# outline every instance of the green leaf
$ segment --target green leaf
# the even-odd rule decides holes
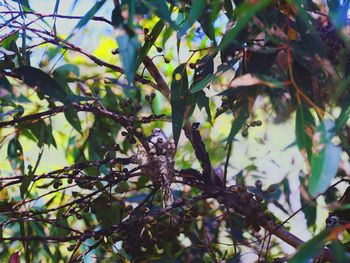
[[[231,60],[226,64],[228,65],[218,65],[216,73],[212,75],[214,66],[213,64],[212,57],[207,55],[200,60],[207,61],[208,65],[204,64],[204,68],[199,67],[197,68],[196,66],[194,81],[191,85],[189,92],[193,94],[204,89],[205,88],[214,80],[219,76],[225,72],[231,69],[232,69],[233,65],[240,59],[236,58]]]
[[[227,13],[225,13],[228,18],[230,19],[233,15],[233,7],[232,0],[224,0],[224,8],[226,12]]]
[[[349,262],[350,259],[346,252],[344,245],[342,244],[338,241],[332,241],[331,245],[332,257],[333,255],[334,262],[341,263],[345,263]]]
[[[266,6],[272,1],[270,0],[263,0],[255,2],[254,3],[254,4],[248,1],[242,4],[236,9],[235,8],[235,13],[238,17],[236,25],[225,34],[222,40],[217,49],[222,50],[226,47],[231,43],[233,43],[235,39],[238,34],[245,26],[257,12]]]
[[[193,25],[202,14],[203,11],[207,3],[207,1],[205,0],[195,0],[197,1],[192,1],[192,4],[191,9],[189,13],[189,15],[184,24],[182,25],[177,34],[177,37],[180,38],[185,35],[187,30]]]
[[[135,77],[135,73],[137,64],[137,56],[139,47],[139,43],[136,35],[130,35],[126,33],[116,38],[119,46],[119,50],[123,66],[128,82],[130,86],[133,82]]]
[[[2,98],[3,97],[9,94],[9,93],[12,94],[12,86],[6,76],[1,76],[0,79],[0,94],[2,94]]]
[[[31,168],[31,166],[29,166],[29,170],[28,175],[23,176],[22,182],[20,186],[20,190],[21,196],[23,199],[28,190],[28,188],[30,184],[34,178],[35,177],[34,173]]]
[[[23,150],[21,145],[18,139],[18,137],[15,137],[9,142],[7,150],[7,157],[10,163],[12,168],[15,172],[18,170],[20,171],[23,176],[24,172],[24,161]]]
[[[113,8],[111,19],[113,26],[116,27],[120,26],[122,24],[123,20],[121,9],[120,5],[118,5],[114,10]]]
[[[300,151],[306,151],[307,155],[309,159],[310,160],[312,156],[312,138],[311,136],[313,131],[315,127],[315,123],[314,118],[308,109],[301,105],[299,105],[296,115],[296,125],[295,123],[296,140],[298,147]]]
[[[14,0],[19,3],[20,3],[23,9],[23,11],[27,11],[29,12],[34,11],[30,8],[29,1],[30,0]]]
[[[345,126],[350,116],[350,103],[349,99],[345,96],[343,99],[343,103],[341,103],[341,111],[337,119],[336,119],[334,131],[337,133]],[[342,82],[341,87],[340,87],[342,91],[341,93],[347,88],[350,83],[350,76],[349,76]],[[335,97],[337,98],[341,95],[339,93],[339,95]]]
[[[19,75],[28,86],[34,87],[38,86],[39,87],[38,91],[47,96],[51,98],[56,99],[62,102],[64,102],[66,98],[67,94],[60,84],[55,80],[48,74],[44,72],[39,69],[29,66],[24,66],[14,69],[15,74]]]
[[[315,225],[317,214],[317,207],[315,203],[315,202],[308,203],[310,202],[306,198],[304,194],[300,193],[300,198],[301,206],[303,207],[302,211],[304,214],[308,228],[315,229]],[[299,176],[299,179],[300,183],[304,189],[306,188],[305,185],[305,177]]]
[[[78,67],[76,65],[70,64],[66,64],[54,69],[56,70],[54,71],[59,73],[67,79],[69,76],[69,75],[73,74],[78,77],[80,72]]]
[[[232,143],[235,137],[245,123],[249,116],[248,107],[248,103],[245,103],[243,102],[238,114],[235,118],[232,124],[231,129],[229,135],[227,139],[227,144],[228,144]]]
[[[118,224],[120,221],[122,211],[117,201],[113,198],[105,194],[102,194],[93,201],[91,208],[96,216],[96,217],[98,221],[103,227],[108,228],[115,224]]]
[[[328,237],[330,233],[330,229],[328,229],[321,232],[317,235],[307,242],[301,245],[297,252],[289,261],[289,263],[293,263],[308,262],[319,254],[319,252],[323,249],[325,244],[328,240]]]
[[[210,74],[206,76],[200,81],[191,85],[191,87],[189,91],[193,94],[197,92],[201,91],[209,85],[209,83],[213,81],[216,77],[214,74]]]
[[[147,56],[148,52],[155,42],[162,31],[165,25],[164,21],[160,20],[159,20],[153,28],[149,38],[146,38],[146,40],[140,51],[140,54],[137,63],[136,68],[138,68],[141,63],[142,63],[143,59]]]
[[[166,43],[173,33],[174,31],[172,27],[167,26],[163,34],[162,43],[163,49]]]
[[[217,45],[215,37],[215,30],[214,25],[215,21],[218,17],[218,15],[220,11],[221,1],[217,0],[213,0],[215,1],[211,1],[210,6],[208,4],[206,7],[198,20],[198,21],[201,25],[202,29],[211,41],[212,40],[215,46]]]
[[[311,160],[311,173],[309,185],[309,191],[312,196],[314,196],[327,190],[332,180],[335,176],[337,172],[339,165],[342,150],[340,146],[336,146],[330,141],[334,136],[334,122],[328,119],[320,123],[314,136],[314,153]]]
[[[170,12],[168,7],[166,1],[162,0],[147,0],[145,3],[149,8],[155,12],[158,17],[164,20],[169,23],[169,24],[172,28],[176,29],[177,27],[173,20],[171,18],[171,12]]]
[[[177,145],[180,136],[183,123],[184,120],[184,116],[187,104],[186,102],[186,98],[188,94],[188,80],[186,68],[186,62],[177,67],[174,71],[172,76],[171,91],[171,97],[172,119],[172,127],[174,139]]]
[[[10,44],[13,42],[15,43],[19,37],[19,33],[17,30],[17,32],[8,36],[1,41],[0,46],[6,49],[9,49],[10,48]]]
[[[41,148],[44,145],[42,144],[47,144],[48,146],[53,145],[56,149],[57,147],[57,146],[54,138],[52,134],[52,125],[50,124],[47,125],[44,120],[40,120],[30,126],[28,128],[32,134],[33,134],[37,141],[39,147]]]
[[[98,12],[101,7],[105,4],[106,0],[99,0],[101,1],[97,1],[94,5],[80,20],[76,25],[74,29],[73,28],[73,32],[80,29],[86,25],[94,15]],[[68,39],[70,38],[69,36]]]
[[[76,111],[72,105],[67,105],[67,107],[64,112],[64,114],[67,120],[77,131],[81,133],[82,131],[82,129],[80,121],[78,115]]]
[[[212,124],[212,118],[209,103],[209,99],[206,95],[204,91],[199,91],[201,92],[196,93],[195,100],[196,98],[196,102],[199,108],[200,109],[205,108],[208,118],[209,123]]]
[[[87,24],[91,19],[99,10],[104,4],[105,4],[106,0],[99,0],[101,1],[97,1],[94,5],[79,21],[73,29],[71,34],[63,41],[63,43],[67,42],[69,39],[73,37],[76,32]],[[62,44],[56,48],[53,53],[53,55],[56,55],[59,50],[60,47],[62,47]]]

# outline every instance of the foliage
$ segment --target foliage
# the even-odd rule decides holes
[[[348,261],[350,187],[339,200],[349,180],[350,133],[349,118],[350,93],[349,89],[350,59],[348,13],[350,1],[327,1],[327,6],[321,1],[182,0],[132,1],[54,1],[53,14],[36,11],[35,0],[1,2],[0,71],[0,256],[2,261],[22,262],[78,262],[94,258],[99,262],[157,261],[190,262],[238,262],[242,261],[307,262],[315,258],[335,262]],[[281,156],[261,160],[267,168],[263,173],[257,156],[249,157],[235,149],[261,148],[268,143],[268,137],[278,141],[273,130],[286,129],[286,124],[295,129],[289,145],[279,149]],[[297,167],[295,157],[277,180],[270,175],[273,165],[284,166],[282,153],[296,148],[304,164]],[[296,214],[303,214],[311,239],[305,243],[288,228],[299,227],[293,220]],[[324,201],[330,214],[322,226],[315,225],[323,221],[319,199]],[[283,241],[295,248],[296,252],[288,256],[282,249]],[[71,4],[71,14],[61,14],[63,4]],[[242,159],[249,163],[238,169],[234,166]],[[85,15],[72,15],[84,5]],[[101,39],[99,46],[93,37],[96,33]],[[100,16],[101,12],[108,12],[110,19]],[[163,201],[171,193],[171,204]],[[71,32],[63,33],[66,24]]]

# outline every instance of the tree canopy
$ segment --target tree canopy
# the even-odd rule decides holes
[[[57,0],[47,5],[40,0],[3,0],[0,7],[0,260],[12,262],[288,262],[348,262],[350,214],[349,162],[350,152],[350,82],[349,1],[207,0],[76,1]]]

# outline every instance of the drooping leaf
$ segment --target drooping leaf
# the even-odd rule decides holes
[[[52,131],[52,127],[51,123],[47,124],[43,120],[39,120],[28,127],[26,127],[32,134],[35,137],[40,148],[45,144],[49,146],[52,145],[56,148],[57,148],[56,142],[53,136]]]
[[[11,94],[12,94],[12,86],[6,76],[0,76],[0,97],[4,98],[5,97]]]
[[[101,7],[105,4],[106,0],[98,0],[94,5],[79,21],[76,25],[73,30],[73,32],[80,29],[86,25],[94,15],[98,12]]]
[[[59,73],[66,78],[67,78],[73,74],[73,75],[78,76],[80,72],[78,67],[76,65],[70,64],[66,64],[54,69],[56,70],[54,71]]]
[[[165,25],[165,23],[161,20],[159,20],[153,28],[152,31],[149,36],[146,40],[140,51],[140,54],[137,63],[136,68],[138,68],[141,63],[142,63],[143,59],[147,56],[148,52],[155,42],[162,31]]]
[[[230,43],[234,43],[235,39],[238,34],[245,26],[257,12],[266,6],[272,1],[270,0],[263,0],[252,3],[249,1],[247,1],[239,6],[235,9],[235,13],[238,17],[236,25],[225,34],[221,42],[218,47],[218,50],[222,50],[226,48]]]
[[[298,109],[297,109],[295,129],[296,136],[296,140],[298,147],[300,151],[306,151],[308,158],[311,159],[312,155],[312,135],[315,128],[315,123],[314,118],[308,109],[301,105],[299,105]]]
[[[24,162],[23,149],[21,144],[17,137],[15,137],[9,142],[7,150],[7,157],[10,163],[13,170],[15,171],[19,170],[23,176],[24,172]]]
[[[327,190],[332,180],[335,176],[338,169],[341,156],[341,146],[336,146],[330,141],[334,136],[334,122],[328,119],[320,123],[315,134],[313,139],[314,143],[313,148],[313,155],[311,161],[311,173],[309,185],[309,191],[312,196],[314,196]]]
[[[64,114],[68,122],[79,132],[83,131],[82,130],[82,127],[80,121],[80,120],[76,111],[72,105],[67,105],[67,107],[64,112]]]
[[[129,85],[133,83],[135,77],[135,73],[137,65],[137,58],[139,46],[139,43],[136,35],[129,35],[128,33],[124,33],[126,34],[121,35],[116,38],[119,46],[119,50],[123,66]]]
[[[343,100],[343,102],[341,106],[341,111],[338,117],[335,122],[335,125],[334,132],[337,133],[345,126],[350,116],[350,102],[348,98],[350,98],[345,96]],[[347,85],[346,86],[347,88],[350,78],[346,78],[348,79],[345,81]]]
[[[282,182],[283,188],[284,197],[288,205],[291,207],[290,196],[291,192],[289,183],[288,178],[284,178]]]
[[[212,40],[215,46],[217,45],[215,37],[215,31],[214,24],[220,10],[221,1],[217,0],[213,0],[215,1],[211,1],[210,5],[207,5],[203,11],[198,21],[201,25],[201,27],[204,32],[208,37],[211,41]]]
[[[27,175],[23,176],[22,182],[20,186],[20,190],[21,196],[23,199],[26,193],[27,193],[28,189],[29,186],[35,176],[33,170],[32,172],[31,166],[29,166],[29,170]]]
[[[188,17],[185,22],[178,31],[177,36],[179,38],[183,37],[186,33],[186,32],[197,20],[202,14],[203,11],[207,3],[207,1],[205,0],[197,0],[192,2],[191,10],[190,11]]]
[[[204,91],[199,91],[201,92],[197,92],[195,97],[197,104],[199,108],[200,109],[205,108],[207,115],[209,123],[213,124],[212,123],[212,118],[209,103],[209,99],[206,95]]]
[[[39,69],[29,66],[23,66],[15,69],[15,73],[19,75],[28,86],[34,87],[38,86],[38,91],[47,96],[53,99],[56,99],[62,102],[66,101],[65,100],[67,95],[65,91],[58,82],[54,80],[51,76],[44,72]]]
[[[17,30],[17,32],[10,35],[5,38],[1,41],[0,46],[6,49],[9,49],[12,42],[16,42],[19,37],[19,33]]]
[[[162,19],[169,23],[169,24],[172,28],[176,29],[177,27],[173,20],[171,18],[171,13],[167,5],[166,1],[162,0],[147,0],[145,3],[150,9],[154,11],[157,16]]]
[[[295,255],[287,262],[292,263],[308,262],[319,254],[319,253],[326,243],[331,230],[327,229],[321,232],[310,240],[302,245],[300,247]]]
[[[206,76],[201,80],[196,83],[192,83],[190,91],[192,94],[203,90],[204,88],[208,87],[209,83],[213,81],[214,80],[216,76],[214,74],[210,74]]]
[[[231,129],[229,135],[227,139],[227,144],[232,143],[235,137],[240,130],[242,128],[249,116],[248,107],[247,103],[242,103],[242,105],[231,126]]]
[[[225,11],[226,16],[230,19],[232,17],[233,13],[233,7],[232,0],[224,0],[224,8],[226,12]]]
[[[334,261],[334,262],[341,263],[346,263],[350,261],[350,257],[347,254],[345,248],[345,246],[338,241],[333,241],[331,244],[331,248],[332,254]]]
[[[308,199],[307,201],[305,197],[303,194],[300,194],[300,198],[301,206],[303,207],[302,211],[304,214],[308,228],[315,229],[315,225],[317,214],[317,207],[314,201],[310,203]],[[305,177],[299,176],[299,180],[301,185],[304,189],[306,188],[305,183]]]
[[[186,63],[185,63],[178,66],[174,71],[172,76],[171,89],[171,97],[172,119],[172,125],[173,135],[176,145],[178,141],[180,136],[180,135],[184,119],[185,112],[187,103],[186,102],[186,98],[188,94],[188,80],[186,68]]]
[[[122,11],[120,5],[118,5],[112,12],[111,20],[114,27],[117,27],[121,25],[123,21]]]
[[[206,60],[208,61],[208,65],[207,67],[204,63],[204,67],[196,67],[195,73],[195,77],[196,75],[198,76],[194,78],[194,82],[191,84],[190,91],[193,94],[202,90],[205,88],[213,81],[219,76],[229,70],[233,68],[231,67],[239,60],[238,58],[234,59],[233,59],[226,65],[222,65],[218,66],[217,71],[213,74],[212,74],[214,66],[213,63],[212,58],[208,58],[206,55],[202,60]]]

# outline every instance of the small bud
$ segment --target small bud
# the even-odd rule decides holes
[[[161,53],[163,50],[161,47],[156,47],[158,53]]]
[[[255,182],[255,186],[259,189],[263,188],[262,187],[262,181],[260,180],[256,180]]]
[[[256,122],[255,120],[255,125],[257,126],[261,126],[262,125],[262,121],[261,120],[257,120]]]
[[[75,249],[75,245],[69,245],[67,248],[68,251],[71,252]]]
[[[115,151],[119,151],[120,149],[120,148],[119,144],[115,144],[114,143],[113,148]]]
[[[55,181],[53,185],[53,186],[54,189],[58,189],[60,186],[60,182],[59,181]]]
[[[136,128],[136,133],[141,134],[142,134],[143,131],[141,127],[137,127],[139,128]]]
[[[195,122],[192,124],[192,128],[196,130],[199,128],[200,123],[199,122]]]
[[[110,52],[114,55],[119,54],[119,50],[118,49],[114,49]]]
[[[164,62],[167,64],[170,63],[170,59],[168,58],[164,58]]]
[[[190,63],[189,66],[191,69],[195,69],[196,65],[195,63]]]
[[[241,134],[243,137],[248,137],[249,133],[247,129],[244,129]]]
[[[145,34],[148,34],[149,30],[148,28],[144,28],[143,30]]]

